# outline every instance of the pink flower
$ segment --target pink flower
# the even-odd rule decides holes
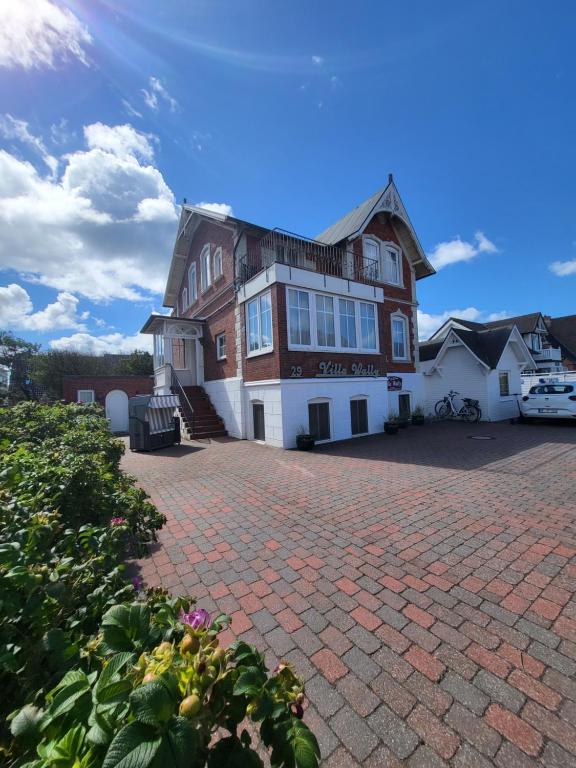
[[[127,522],[126,518],[122,517],[114,517],[110,519],[110,524],[114,526],[115,525],[123,525],[127,523]]]
[[[142,588],[144,583],[141,577],[137,576],[135,576],[132,580],[132,584],[135,591],[140,591]]]
[[[204,609],[200,608],[188,613],[181,610],[179,618],[185,624],[189,625],[193,630],[204,629],[208,629],[211,625],[212,622],[210,614]]]

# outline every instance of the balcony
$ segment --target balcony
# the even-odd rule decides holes
[[[340,247],[332,246],[277,229],[267,233],[263,238],[253,245],[248,247],[247,253],[239,259],[237,277],[238,283],[242,285],[275,264],[280,264],[369,285],[379,282],[379,264],[377,260],[367,258]]]
[[[558,348],[550,347],[546,347],[539,351],[535,351],[531,354],[536,362],[560,362],[562,359],[561,350]]]

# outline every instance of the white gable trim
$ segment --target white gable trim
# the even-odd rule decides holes
[[[463,346],[476,361],[484,372],[487,372],[491,370],[489,366],[479,358],[477,356],[461,338],[455,333],[449,332],[436,356],[430,369],[427,373],[430,374],[439,368],[440,364],[448,349],[455,346]]]

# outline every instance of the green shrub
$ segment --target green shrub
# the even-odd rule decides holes
[[[317,768],[319,751],[316,739],[302,721],[302,684],[288,665],[282,665],[270,676],[260,653],[241,641],[226,649],[219,647],[217,633],[226,616],[212,621],[205,611],[185,613],[181,601],[161,599],[149,606],[137,603],[113,607],[104,617],[95,647],[92,671],[70,670],[47,696],[45,708],[26,706],[12,717],[11,730],[24,755],[19,764],[28,768],[66,767],[113,768],[130,765],[140,768],[184,768],[217,767],[258,768],[263,765],[245,726],[247,719],[259,724],[260,738],[271,753],[271,765],[281,767]]]

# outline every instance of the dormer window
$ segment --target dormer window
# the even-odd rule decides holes
[[[399,250],[387,244],[383,245],[384,278],[384,281],[396,285],[401,285],[401,274],[400,267],[401,259]]]

